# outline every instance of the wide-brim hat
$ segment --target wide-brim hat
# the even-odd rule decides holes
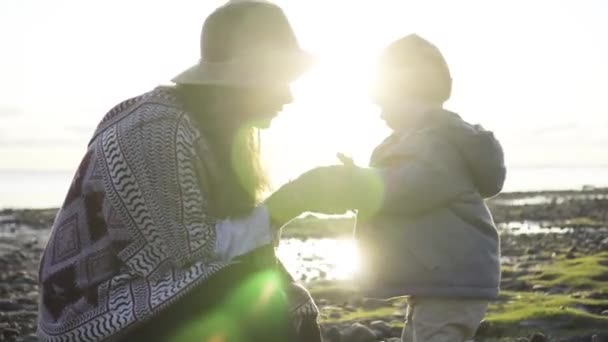
[[[296,79],[314,64],[314,56],[300,48],[293,29],[281,8],[270,2],[262,0],[232,0],[217,9],[205,20],[201,36],[201,57],[198,63],[184,71],[171,80],[176,84],[240,86],[247,87],[291,82]]]

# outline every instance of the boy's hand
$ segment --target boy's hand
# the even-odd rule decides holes
[[[346,155],[343,153],[337,153],[337,157],[344,166],[348,166],[353,167],[355,166],[354,160],[350,157]]]

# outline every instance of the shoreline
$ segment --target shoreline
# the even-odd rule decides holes
[[[535,225],[544,229],[533,233],[528,229],[505,226],[501,230],[502,266],[501,298],[492,303],[485,320],[477,334],[476,341],[556,341],[585,342],[608,341],[608,188],[581,191],[554,191],[505,193],[487,201],[499,226],[516,222]],[[0,209],[0,341],[35,341],[38,295],[37,262],[46,242],[34,237],[36,232],[48,232],[57,209]],[[405,311],[405,299],[401,297],[388,300],[364,299],[353,282],[320,280],[306,283],[320,309],[320,319],[326,342],[370,341],[397,341],[403,323]],[[352,237],[352,218],[322,219],[308,215],[293,222],[283,230],[283,238],[306,239]],[[18,237],[20,232],[29,238]],[[550,230],[557,227],[565,230]]]

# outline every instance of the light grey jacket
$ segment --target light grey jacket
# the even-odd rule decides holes
[[[385,183],[384,201],[381,211],[369,221],[358,226],[357,234],[362,254],[361,282],[368,295],[377,297],[410,296],[492,299],[498,297],[500,278],[500,260],[499,237],[484,198],[492,197],[501,191],[506,175],[502,148],[491,132],[467,123],[454,113],[441,110],[426,114],[422,122],[409,132],[394,134],[376,149],[372,157],[371,166],[379,171]]]

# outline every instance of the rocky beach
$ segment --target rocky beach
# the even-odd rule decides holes
[[[540,192],[532,193],[505,193],[491,200],[489,204],[501,233],[502,259],[502,293],[499,300],[491,304],[489,311],[477,334],[476,341],[576,341],[597,342],[608,341],[608,189],[586,189],[579,191]],[[36,341],[35,335],[38,297],[37,272],[38,259],[46,241],[56,210],[6,210],[0,211],[0,341]],[[326,340],[336,342],[398,341],[403,323],[406,305],[405,297],[386,300],[363,298],[358,292],[355,284],[341,280],[328,280],[322,276],[305,280],[321,310],[321,321]],[[351,234],[352,219],[323,219],[307,217],[296,221],[283,230],[283,237],[304,240],[314,238],[336,238]]]

